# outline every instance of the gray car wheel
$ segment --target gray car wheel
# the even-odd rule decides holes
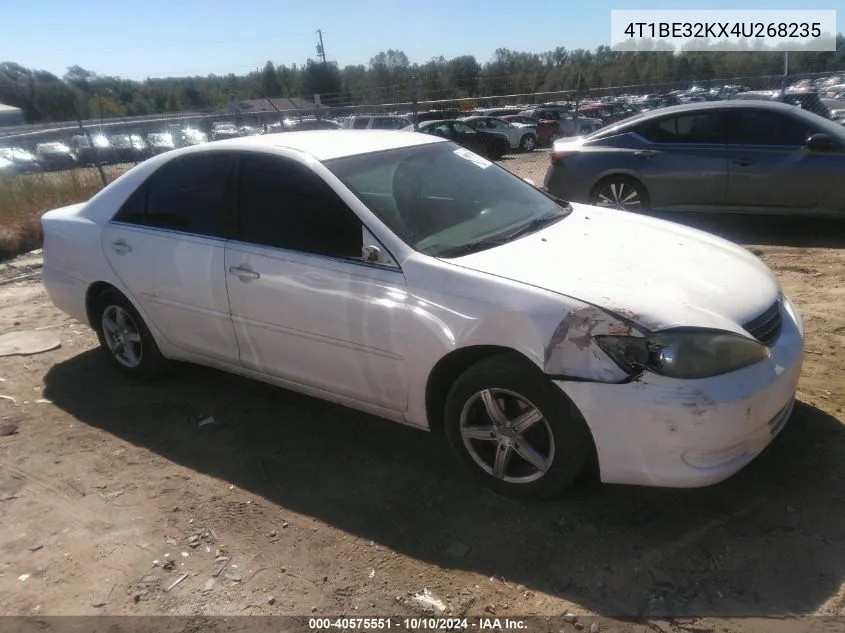
[[[536,137],[531,134],[525,134],[521,139],[520,143],[520,147],[521,151],[525,152],[529,152],[533,151],[536,145]]]
[[[645,187],[638,181],[633,178],[625,176],[612,176],[602,180],[594,187],[589,200],[590,204],[601,207],[613,208],[626,211],[637,212],[649,210],[649,198]]]

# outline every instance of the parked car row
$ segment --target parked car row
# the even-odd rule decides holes
[[[91,166],[97,163],[104,165],[140,162],[152,156],[180,147],[209,142],[208,135],[198,129],[174,127],[173,131],[150,133],[144,135],[137,133],[107,135],[97,132],[89,134],[74,134],[65,141],[54,141],[37,143],[32,151],[19,147],[10,147],[0,148],[0,172],[31,173],[29,172],[64,170],[76,167]]]

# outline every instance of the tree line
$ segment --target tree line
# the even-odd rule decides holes
[[[581,91],[618,86],[648,85],[779,75],[783,72],[783,53],[771,52],[620,52],[603,45],[593,51],[560,47],[539,54],[498,48],[490,60],[482,64],[471,54],[452,58],[436,57],[423,64],[411,63],[404,51],[391,49],[377,54],[367,64],[345,66],[308,59],[304,65],[276,65],[269,61],[264,66],[244,75],[151,78],[141,81],[101,75],[78,66],[70,66],[62,78],[42,70],[29,69],[13,62],[0,63],[0,102],[22,108],[29,122],[62,121],[183,111],[208,111],[224,108],[230,96],[238,100],[272,97],[301,97],[310,100],[318,92],[324,105],[337,106],[406,102],[414,96],[422,101],[561,91]],[[793,75],[845,70],[845,36],[838,34],[836,52],[796,52],[789,55],[789,73]]]

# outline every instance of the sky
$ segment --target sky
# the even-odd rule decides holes
[[[326,58],[341,65],[366,64],[379,50],[402,49],[412,62],[422,63],[436,56],[474,55],[481,64],[491,59],[496,48],[540,52],[558,47],[592,49],[609,43],[611,9],[708,9],[716,12],[727,9],[845,9],[840,0],[813,0],[811,7],[798,0],[746,0],[743,6],[734,1],[712,0],[695,4],[685,0],[663,0],[648,5],[622,0],[560,0],[525,4],[511,0],[458,1],[362,0],[143,0],[0,0],[0,61],[14,61],[26,67],[46,70],[61,76],[70,65],[79,65],[98,74],[138,79],[169,76],[243,74],[263,66],[269,59],[276,64],[304,64],[309,57],[316,58],[317,29],[322,29]],[[837,13],[837,32],[845,32],[845,10]]]

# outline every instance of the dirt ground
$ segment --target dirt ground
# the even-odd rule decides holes
[[[701,490],[660,490],[586,483],[560,500],[528,504],[502,499],[476,488],[437,439],[425,433],[296,394],[199,367],[178,367],[165,382],[143,385],[129,382],[108,368],[89,329],[51,306],[40,284],[38,256],[28,256],[0,266],[0,332],[43,328],[59,336],[61,348],[38,355],[0,358],[0,424],[17,424],[17,434],[0,437],[0,615],[409,615],[423,612],[414,595],[425,590],[445,604],[447,615],[513,616],[574,614],[578,621],[552,620],[549,630],[658,631],[833,631],[845,622],[845,536],[845,427],[845,233],[841,224],[808,220],[706,218],[695,223],[746,245],[775,270],[806,319],[807,353],[796,411],[783,433],[759,459],[729,481]]]

